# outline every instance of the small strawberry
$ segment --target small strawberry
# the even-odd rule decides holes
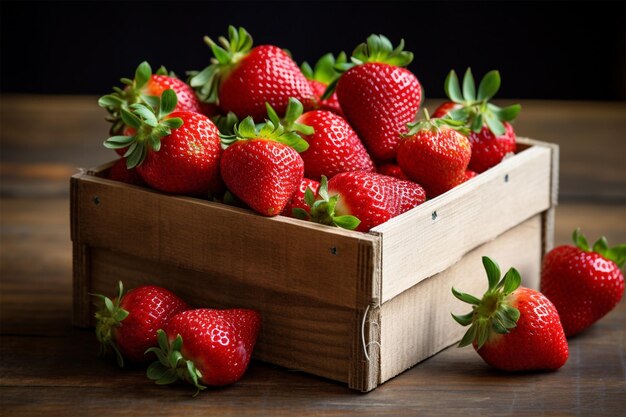
[[[475,171],[469,170],[468,169],[465,173],[465,177],[464,181],[467,181],[477,176],[478,175]]]
[[[468,138],[472,146],[472,156],[469,166],[471,170],[481,173],[500,162],[507,154],[516,152],[516,136],[512,126],[509,122],[516,118],[522,108],[518,104],[503,108],[494,105],[488,102],[497,92],[500,86],[500,76],[498,71],[491,71],[485,75],[481,81],[477,92],[471,71],[468,67],[463,80],[463,93],[455,72],[451,71],[445,82],[445,92],[453,102],[446,102],[433,112],[433,118],[446,117],[464,121],[466,126],[470,131]]]
[[[166,326],[171,318],[181,312],[189,309],[188,304],[168,290],[157,286],[142,286],[131,290],[124,294],[121,280],[118,284],[119,294],[117,298],[112,300],[102,295],[96,295],[104,302],[104,307],[95,314],[96,320],[96,337],[101,344],[102,354],[110,348],[115,352],[118,364],[122,368],[125,359],[135,363],[141,363],[148,359],[144,353],[149,347],[157,346],[157,330]]]
[[[397,158],[398,164],[407,177],[423,186],[429,198],[433,198],[447,191],[465,181],[466,170],[471,156],[471,149],[468,139],[460,132],[464,131],[460,126],[462,122],[449,119],[430,119],[425,109],[425,120],[409,125],[410,129],[398,147]]]
[[[350,64],[338,65],[344,69],[349,68],[327,90],[324,98],[331,94],[335,87],[338,99],[346,118],[362,140],[369,153],[376,162],[393,161],[402,134],[407,132],[407,123],[414,121],[419,110],[422,99],[422,88],[415,75],[405,68],[413,59],[413,54],[403,50],[404,40],[395,49],[387,38],[381,35],[371,35],[366,42],[358,46],[353,53]]]
[[[312,196],[317,193],[320,185],[321,184],[317,181],[306,178],[303,178],[298,188],[290,200],[285,207],[282,214],[288,217],[294,217],[293,213],[293,209],[297,208],[304,210],[309,214],[310,207],[307,203],[305,199],[306,193],[309,188]]]
[[[145,186],[146,184],[135,168],[129,169],[127,167],[125,158],[120,158],[112,165],[108,173],[108,179],[134,185]]]
[[[297,132],[312,133],[312,128],[298,124],[287,130],[281,123],[275,111],[268,103],[267,108],[269,119],[259,130],[250,116],[234,127],[234,135],[222,135],[223,144],[227,146],[222,155],[220,167],[222,177],[229,190],[256,212],[265,216],[278,216],[290,200],[302,181],[304,170],[304,163],[298,152],[306,150],[308,145]],[[292,100],[293,106],[302,108],[299,102]]]
[[[317,100],[308,82],[296,64],[284,49],[271,45],[263,45],[252,48],[253,39],[245,29],[229,26],[229,39],[222,37],[218,38],[219,45],[206,36],[204,41],[210,46],[215,57],[212,64],[199,72],[191,72],[190,85],[194,87],[202,100],[211,103],[217,103],[224,113],[231,111],[241,119],[250,116],[257,122],[262,121],[266,114],[265,103],[269,103],[281,116],[285,113],[289,98],[295,98],[301,101],[306,109],[313,108]]]
[[[156,74],[152,74],[152,70],[149,64],[145,61],[140,64],[136,70],[134,79],[122,78],[121,82],[127,86],[124,88],[114,87],[114,92],[100,98],[98,102],[99,106],[107,109],[110,114],[109,121],[113,123],[111,130],[111,135],[117,135],[121,133],[123,128],[123,122],[121,114],[121,109],[129,111],[132,104],[141,103],[154,107],[165,90],[172,89],[176,93],[178,100],[174,111],[184,111],[201,112],[201,103],[190,86],[167,72],[165,68],[161,67]]]
[[[378,166],[377,173],[393,177],[404,180],[408,180],[408,177],[402,171],[400,167],[397,163],[389,162],[390,163],[385,163]]]
[[[315,95],[318,99],[318,109],[331,111],[340,116],[344,116],[335,92],[328,98],[324,100],[322,98],[327,87],[339,77],[340,73],[335,69],[335,65],[340,64],[345,64],[347,60],[346,54],[342,51],[336,58],[330,53],[326,54],[319,59],[313,69],[307,62],[303,62],[301,66],[302,73],[305,75]]]
[[[406,181],[376,173],[361,171],[340,173],[327,182],[326,176],[322,178],[318,192],[319,199],[315,202],[313,193],[306,192],[305,200],[310,207],[310,214],[304,210],[294,209],[294,216],[301,219],[309,219],[315,222],[365,232],[410,209],[417,206],[425,201],[425,193],[421,186],[410,181]]]
[[[624,276],[620,269],[626,261],[626,243],[609,249],[606,239],[602,236],[591,249],[578,228],[573,234],[573,239],[576,246],[568,245],[559,246],[553,249],[544,257],[541,274],[541,290],[552,301],[559,312],[566,336],[572,336],[582,331],[600,319],[613,309],[622,298],[624,291]]]
[[[207,387],[203,385],[218,386],[231,384],[239,380],[247,368],[251,358],[261,324],[261,316],[256,311],[245,309],[234,309],[220,310],[204,308],[182,312],[171,319],[164,330],[158,330],[158,339],[159,347],[150,348],[147,352],[154,352],[159,360],[151,364],[147,370],[147,376],[158,384],[168,384],[180,379],[193,384],[197,389],[196,394]]]
[[[480,356],[491,366],[506,371],[555,370],[563,366],[569,357],[568,345],[556,308],[544,295],[537,291],[520,286],[521,278],[518,271],[512,267],[501,280],[501,273],[498,265],[488,257],[483,257],[482,261],[487,273],[489,284],[487,292],[479,299],[471,295],[459,292],[452,288],[455,297],[472,305],[472,312],[462,316],[452,315],[456,322],[464,326],[471,325],[459,344],[459,348],[472,344]]]
[[[126,149],[124,156],[129,169],[136,167],[138,172],[148,185],[158,190],[171,193],[206,196],[211,193],[220,193],[223,187],[219,174],[219,161],[222,150],[218,130],[211,120],[201,114],[192,112],[172,111],[176,108],[177,98],[174,90],[166,90],[157,102],[156,110],[144,104],[137,103],[130,106],[131,111],[121,109],[121,116],[126,126],[123,136],[113,136],[104,142],[105,147],[113,149]]]

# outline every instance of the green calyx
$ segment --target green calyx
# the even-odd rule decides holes
[[[242,27],[236,28],[231,25],[228,29],[228,39],[224,37],[219,37],[217,43],[207,36],[204,37],[204,41],[211,49],[214,56],[211,60],[211,64],[201,71],[192,71],[188,73],[189,77],[189,83],[195,90],[200,100],[210,103],[215,103],[219,104],[219,87],[221,82],[238,62],[249,53],[253,45],[253,40],[250,34]]]
[[[427,109],[424,107],[424,119],[411,123],[407,124],[408,129],[407,133],[400,135],[406,137],[412,136],[423,130],[429,131],[435,133],[441,132],[442,128],[453,129],[466,136],[469,132],[463,121],[449,118],[437,118],[431,119]]]
[[[578,227],[573,233],[572,238],[576,246],[583,251],[598,253],[605,258],[613,261],[620,269],[626,262],[626,244],[622,244],[609,248],[607,239],[604,236],[597,240],[591,249],[585,237]]]
[[[161,145],[161,139],[171,134],[171,130],[182,126],[183,122],[182,118],[165,118],[173,112],[177,104],[177,96],[173,90],[169,89],[162,93],[161,97],[156,99],[153,106],[142,103],[131,104],[129,110],[121,109],[121,118],[124,124],[134,129],[136,133],[132,136],[115,135],[107,139],[103,144],[107,149],[127,149],[124,156],[128,170],[134,168],[142,163],[150,150],[159,152]]]
[[[201,384],[202,373],[196,367],[193,361],[185,359],[182,354],[181,350],[183,343],[182,337],[179,335],[170,343],[165,332],[161,329],[157,331],[158,347],[149,348],[145,353],[153,353],[157,356],[158,360],[152,363],[147,369],[147,375],[149,379],[154,380],[156,384],[165,385],[181,380],[188,382],[196,387],[196,391],[194,397],[202,390],[207,388]]]
[[[499,136],[505,133],[504,121],[509,122],[514,120],[521,110],[521,106],[517,104],[502,108],[488,102],[499,90],[501,84],[500,73],[496,70],[489,71],[482,79],[477,90],[473,76],[469,67],[464,74],[462,89],[459,83],[459,79],[453,69],[445,79],[444,88],[447,96],[461,107],[450,112],[446,117],[463,121],[466,126],[476,133],[480,132],[485,124],[495,136]]]
[[[103,301],[103,307],[95,313],[96,323],[96,335],[97,339],[100,343],[101,351],[101,355],[105,355],[110,348],[115,354],[117,362],[120,367],[124,367],[124,361],[122,356],[116,345],[113,336],[113,329],[120,326],[120,323],[128,316],[129,312],[120,307],[120,302],[124,293],[122,281],[118,281],[118,296],[114,301],[104,295],[98,294],[91,294],[99,298]]]
[[[344,228],[350,230],[356,229],[361,222],[357,217],[350,215],[336,215],[335,209],[340,197],[339,195],[330,196],[328,193],[328,181],[326,177],[322,175],[318,195],[322,198],[317,200],[313,192],[309,187],[305,192],[304,201],[310,208],[310,213],[300,208],[294,208],[293,213],[294,217],[304,220],[309,220],[317,223]]]
[[[472,312],[460,316],[452,314],[453,319],[463,326],[470,326],[460,342],[458,347],[463,347],[476,342],[477,351],[487,342],[492,333],[505,334],[515,327],[520,316],[519,310],[509,305],[506,298],[521,285],[521,278],[519,272],[514,268],[510,268],[502,279],[500,269],[496,262],[485,256],[482,261],[486,271],[489,283],[488,289],[481,299],[468,294],[462,293],[452,288],[453,295],[458,299],[472,305]]]
[[[314,133],[313,127],[295,122],[302,115],[303,107],[301,103],[295,98],[290,98],[284,119],[281,121],[274,109],[266,102],[266,108],[268,112],[268,119],[263,123],[256,126],[251,116],[247,117],[238,124],[232,125],[232,133],[220,133],[222,144],[224,148],[239,140],[262,139],[272,140],[289,146],[300,152],[307,150],[309,146],[307,141],[303,139],[301,135],[309,135]]]
[[[340,52],[336,59],[332,53],[328,53],[322,56],[317,62],[313,68],[306,62],[302,62],[301,69],[307,79],[318,81],[324,84],[328,85],[335,81],[339,77],[341,73],[336,70],[335,66],[347,63],[347,57],[345,52]]]

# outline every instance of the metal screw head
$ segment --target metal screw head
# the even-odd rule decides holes
[[[504,182],[507,183],[509,182],[509,174],[506,174],[504,178]]]
[[[93,202],[95,205],[99,205],[100,203],[99,195],[98,197],[97,195],[93,197]]]
[[[334,256],[338,255],[337,254],[337,248],[333,246],[333,247],[330,248],[330,253]]]
[[[436,211],[433,211],[431,216],[432,218],[432,220],[436,220],[437,216],[438,216]]]

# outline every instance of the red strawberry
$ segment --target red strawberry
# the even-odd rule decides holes
[[[171,193],[206,196],[210,193],[220,193],[223,187],[219,174],[219,161],[221,153],[221,144],[217,128],[205,115],[191,112],[171,112],[176,106],[176,95],[173,90],[166,90],[158,103],[157,115],[155,110],[143,104],[131,105],[132,113],[122,109],[122,117],[127,126],[124,130],[124,136],[113,136],[104,143],[106,147],[115,149],[122,148],[127,149],[125,156],[128,168],[137,167],[138,172],[148,185],[158,190]]]
[[[377,172],[381,174],[393,177],[404,180],[408,180],[408,178],[402,171],[399,165],[395,163],[384,163],[378,167]]]
[[[205,42],[211,47],[216,61],[200,72],[194,73],[190,80],[191,86],[196,88],[199,96],[202,100],[211,103],[217,103],[224,113],[231,111],[241,119],[250,116],[257,122],[262,121],[266,114],[265,103],[269,103],[280,115],[284,114],[290,97],[301,101],[306,109],[314,108],[316,100],[309,84],[297,65],[283,49],[272,45],[263,45],[252,48],[253,41],[246,29],[229,26],[229,40],[223,37],[219,37],[220,46],[205,36]]]
[[[304,210],[308,213],[311,206],[306,202],[306,198],[307,190],[310,189],[310,195],[309,200],[312,201],[319,188],[320,184],[318,181],[312,180],[307,178],[303,178],[298,189],[297,189],[292,198],[287,204],[284,209],[282,214],[289,217],[293,217],[293,209],[298,208]]]
[[[126,161],[124,158],[120,158],[112,165],[108,173],[108,179],[134,185],[143,186],[147,185],[142,178],[138,173],[136,169],[128,169],[126,165]]]
[[[462,122],[445,119],[430,119],[426,110],[426,120],[409,125],[411,129],[399,145],[397,156],[398,164],[407,177],[423,186],[429,198],[433,198],[464,182],[467,168],[471,155],[471,150],[469,142],[463,134],[456,130]]]
[[[465,173],[465,177],[464,181],[467,181],[477,176],[478,175],[475,171],[469,170],[468,169]]]
[[[331,111],[338,115],[344,117],[335,91],[331,96],[324,100],[322,98],[328,86],[336,80],[340,74],[335,68],[335,64],[345,64],[347,60],[345,52],[341,52],[336,59],[330,52],[320,58],[313,69],[306,61],[301,65],[301,69],[308,81],[314,94],[318,99],[318,109]]]
[[[270,118],[260,130],[256,128],[252,117],[247,117],[235,128],[233,136],[222,135],[223,141],[228,146],[222,155],[220,167],[222,176],[226,185],[231,192],[256,212],[265,216],[278,216],[290,200],[302,181],[304,170],[304,164],[298,152],[305,150],[308,146],[295,130],[287,129],[283,126],[274,110],[268,104],[267,109]],[[310,133],[309,126],[298,125],[293,128]]]
[[[376,173],[361,171],[356,171],[339,174],[328,181],[323,176],[318,193],[320,199],[311,204],[310,216],[303,210],[294,209],[294,215],[299,218],[311,220],[318,223],[338,226],[343,228],[365,232],[418,205],[425,201],[425,193],[421,186],[410,181],[406,181]]]
[[[388,39],[381,35],[371,35],[364,44],[359,45],[353,53],[352,62],[357,63],[340,76],[336,84],[337,97],[346,118],[362,140],[373,159],[378,162],[382,162],[394,159],[401,135],[407,131],[406,123],[413,122],[419,110],[422,98],[422,88],[415,75],[405,68],[413,59],[413,53],[402,51],[404,44],[403,40],[395,50]],[[334,89],[332,84],[327,91],[327,95]],[[344,67],[351,66],[347,63]]]
[[[500,76],[498,71],[492,71],[486,74],[481,81],[477,93],[471,71],[469,67],[464,76],[462,93],[456,73],[452,70],[445,81],[445,92],[452,101],[444,103],[434,112],[433,117],[450,117],[457,120],[463,120],[467,128],[471,129],[468,138],[472,146],[472,155],[469,166],[471,170],[481,173],[500,162],[507,154],[516,152],[516,136],[512,127],[508,122],[514,120],[521,109],[520,105],[514,105],[504,108],[500,108],[488,102],[497,92],[500,86]]]
[[[452,289],[454,296],[464,302],[472,304],[472,312],[462,316],[452,315],[457,322],[464,326],[471,325],[460,342],[459,347],[472,344],[482,358],[491,366],[506,371],[555,370],[564,365],[569,355],[567,341],[556,308],[544,295],[537,291],[520,286],[521,278],[518,271],[512,268],[500,280],[500,270],[497,264],[488,257],[482,257],[483,264],[487,272],[489,283],[488,289],[481,299]]]
[[[158,384],[168,384],[180,379],[184,380],[196,386],[198,392],[206,388],[203,384],[217,386],[232,384],[242,377],[250,361],[261,324],[261,316],[256,311],[245,309],[218,310],[205,308],[182,312],[171,319],[165,330],[159,330],[158,335],[159,348],[150,348],[160,360],[150,365],[147,371],[147,376]]]
[[[184,301],[166,289],[155,286],[142,286],[129,291],[123,295],[123,286],[120,280],[118,297],[112,300],[102,295],[96,295],[103,300],[105,306],[95,314],[96,320],[96,335],[101,344],[103,354],[109,347],[115,352],[119,366],[123,366],[125,359],[137,363],[150,359],[144,355],[147,349],[157,345],[157,330],[166,326],[170,319],[177,314],[190,308]]]
[[[626,245],[624,244],[609,248],[605,237],[599,239],[591,249],[578,228],[573,235],[573,239],[576,246],[566,245],[559,246],[553,249],[544,257],[541,274],[541,291],[554,303],[559,313],[567,337],[572,336],[582,331],[600,319],[613,309],[622,298],[624,291],[624,276],[620,269],[626,261]]]
[[[121,81],[127,86],[123,89],[114,86],[115,91],[111,94],[101,97],[98,102],[100,106],[106,108],[110,114],[109,120],[113,123],[111,130],[112,135],[120,134],[123,128],[123,122],[121,116],[121,109],[129,110],[129,106],[136,103],[142,103],[153,107],[161,96],[164,91],[171,89],[177,94],[178,101],[174,110],[179,111],[201,112],[201,104],[192,88],[187,84],[170,74],[162,66],[154,75],[149,64],[144,61],[137,67],[133,81],[124,77]]]

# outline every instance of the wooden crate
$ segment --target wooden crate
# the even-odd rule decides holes
[[[254,353],[257,359],[347,383],[349,387],[366,392],[459,340],[464,330],[449,315],[468,310],[450,294],[451,285],[470,293],[482,293],[487,283],[480,256],[487,255],[499,262],[503,270],[514,265],[520,270],[527,286],[537,287],[541,257],[552,245],[553,212],[557,196],[558,147],[520,137],[518,153],[470,181],[363,234],[283,217],[266,218],[242,209],[188,197],[174,196],[102,178],[109,165],[71,177],[71,229],[74,265],[74,323],[79,326],[93,325],[94,299],[89,293],[113,293],[120,278],[128,288],[150,283],[168,288],[196,306],[253,308],[263,313],[263,327]]]

